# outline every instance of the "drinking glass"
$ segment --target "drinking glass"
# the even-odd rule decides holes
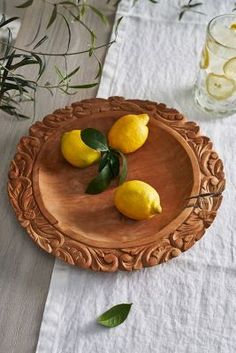
[[[194,89],[194,95],[197,105],[207,112],[215,113],[217,115],[229,115],[236,112],[236,14],[225,14],[214,18],[208,23],[205,43],[201,54],[200,67]]]

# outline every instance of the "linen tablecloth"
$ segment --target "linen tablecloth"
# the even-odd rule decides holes
[[[55,263],[38,342],[37,353],[83,353],[87,352],[168,353],[236,353],[236,238],[235,234],[236,204],[235,184],[236,178],[235,154],[236,150],[236,116],[217,118],[199,112],[193,104],[192,91],[198,65],[200,51],[204,41],[206,24],[213,16],[232,11],[235,1],[207,0],[200,10],[206,12],[205,16],[187,12],[181,21],[178,21],[179,7],[185,1],[162,0],[157,6],[145,0],[139,0],[134,7],[131,0],[123,0],[118,6],[116,18],[124,16],[120,26],[117,43],[110,48],[106,59],[98,96],[105,98],[112,95],[120,95],[129,98],[147,99],[165,103],[180,110],[191,120],[195,121],[201,125],[202,132],[212,138],[215,147],[224,162],[227,184],[222,205],[213,224],[207,231],[204,237],[191,249],[177,258],[165,264],[131,273],[123,272],[109,274],[105,273],[97,273],[69,266],[59,261]],[[133,302],[132,310],[125,323],[114,329],[106,329],[96,325],[96,317],[111,306],[124,302]]]

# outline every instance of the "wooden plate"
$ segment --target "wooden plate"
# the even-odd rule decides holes
[[[10,199],[19,221],[36,243],[42,248],[70,264],[101,271],[131,270],[158,264],[180,254],[191,247],[203,235],[205,230],[213,221],[222,198],[220,194],[224,189],[225,183],[222,161],[218,157],[217,153],[212,150],[212,144],[208,137],[201,136],[197,124],[188,121],[174,109],[169,109],[163,104],[138,100],[126,100],[120,97],[112,97],[108,99],[91,99],[75,103],[71,106],[56,111],[31,127],[29,136],[23,137],[18,145],[16,155],[10,166],[8,189]],[[114,184],[106,191],[98,195],[88,195],[84,193],[87,184],[96,173],[97,165],[81,170],[71,166],[63,158],[60,152],[60,139],[63,132],[73,129],[82,129],[86,127],[94,127],[106,133],[116,119],[126,114],[147,112],[150,116],[148,140],[141,149],[128,156],[128,179],[139,179],[150,183],[160,194],[163,213],[147,221],[132,221],[119,214],[113,204]],[[220,193],[216,196],[189,200],[191,196],[211,192]]]

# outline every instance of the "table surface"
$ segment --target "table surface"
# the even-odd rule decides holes
[[[42,317],[54,263],[54,258],[41,250],[33,243],[18,223],[7,196],[7,177],[9,164],[15,153],[17,144],[20,138],[27,133],[29,126],[36,120],[40,120],[48,113],[59,107],[63,107],[73,101],[96,96],[97,87],[87,90],[81,90],[74,96],[63,95],[57,92],[53,97],[49,97],[47,92],[42,91],[38,94],[35,117],[20,121],[5,114],[1,113],[0,126],[0,149],[1,153],[0,186],[1,190],[0,207],[1,230],[0,235],[0,319],[0,352],[9,353],[30,353],[35,352]],[[39,18],[39,14],[42,10],[43,1],[35,1],[31,7],[20,11],[13,8],[17,1],[7,1],[9,15],[12,16],[16,14],[20,16],[22,22],[20,31],[17,37],[16,46],[21,47],[31,40]],[[89,2],[101,9],[101,4],[109,20],[109,25],[105,27],[98,18],[91,16],[87,19],[98,36],[97,45],[107,42],[109,39],[114,19],[115,9],[113,5],[106,6],[106,1],[93,0]],[[78,78],[81,83],[90,82],[96,74],[96,66],[94,61],[88,59],[88,55],[71,56],[68,65],[68,71],[77,66],[79,61],[81,68]],[[44,44],[44,51],[59,51],[68,33],[58,20],[50,31],[50,40]],[[53,67],[56,63],[59,67],[63,63],[62,59],[49,58],[48,63],[48,68],[45,74],[49,82],[55,80],[55,71]],[[72,42],[71,51],[78,51],[87,48],[87,37],[83,35]],[[96,52],[103,62],[106,52],[106,47]],[[24,112],[32,115],[32,107],[25,107]]]

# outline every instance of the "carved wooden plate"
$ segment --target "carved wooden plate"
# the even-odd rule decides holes
[[[72,106],[57,110],[32,126],[28,137],[23,137],[18,145],[16,155],[10,166],[8,189],[10,199],[19,221],[36,243],[46,251],[71,264],[98,271],[132,270],[155,265],[177,256],[195,244],[202,236],[214,219],[222,198],[221,193],[224,189],[225,183],[222,161],[218,157],[217,153],[212,150],[212,144],[208,137],[201,136],[197,125],[193,122],[189,122],[176,110],[167,108],[164,104],[138,100],[128,100],[118,97],[112,97],[108,99],[91,99],[72,104]],[[157,189],[160,195],[163,213],[145,221],[132,221],[119,214],[113,204],[114,184],[106,191],[98,195],[88,195],[84,193],[87,184],[96,173],[97,165],[82,170],[71,166],[63,158],[60,152],[60,139],[63,132],[73,129],[82,129],[86,127],[94,127],[106,133],[116,119],[126,114],[147,112],[150,116],[148,140],[141,149],[128,156],[128,179],[139,179],[147,182]],[[218,196],[188,200],[191,196],[214,191]]]

